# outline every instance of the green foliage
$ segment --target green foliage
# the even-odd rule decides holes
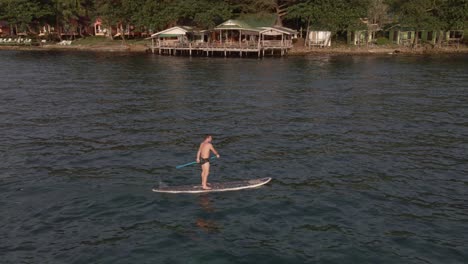
[[[401,6],[401,23],[409,27],[411,27],[417,30],[424,29],[435,29],[439,27],[439,22],[435,14],[436,7],[433,0],[409,0]]]
[[[309,0],[294,5],[289,8],[289,13],[287,18],[294,19],[294,18],[302,20],[301,21],[323,30],[325,29],[333,32],[344,31],[350,29],[359,29],[363,26],[360,22],[360,18],[366,17],[367,11],[367,1],[351,0]]]
[[[174,12],[177,16],[177,22],[185,22],[185,24],[196,25],[205,28],[211,28],[215,26],[225,20],[231,16],[231,9],[225,2],[213,0],[177,0],[173,2],[175,2],[176,6]]]
[[[376,43],[377,45],[382,46],[389,45],[393,43],[387,38],[381,37],[379,37],[378,39],[377,37]]]
[[[466,23],[468,19],[468,0],[387,0],[391,11],[402,25],[416,29],[443,29],[441,30],[460,29],[466,27]]]
[[[21,27],[25,27],[29,25],[34,20],[42,17],[51,13],[50,8],[46,5],[40,5],[40,3],[35,1],[23,0],[0,0],[0,20],[5,20],[11,24],[20,26]]]
[[[77,20],[80,27],[90,26],[94,19],[101,18],[106,25],[114,27],[118,24],[130,24],[141,29],[157,31],[175,25],[186,25],[197,26],[201,28],[212,28],[227,19],[246,15],[261,18],[269,15],[274,17],[277,23],[281,24],[283,20],[302,26],[339,32],[350,30],[365,29],[365,24],[361,22],[363,18],[368,18],[371,23],[378,23],[381,27],[392,20],[403,26],[418,29],[438,29],[445,30],[466,28],[468,23],[468,0],[0,0],[0,19],[19,27],[28,27],[33,24],[38,25],[48,24],[66,27],[76,27]]]
[[[468,21],[468,0],[445,0],[440,3],[437,14],[439,19],[439,23],[442,29],[446,31],[452,29],[461,29],[465,28]]]

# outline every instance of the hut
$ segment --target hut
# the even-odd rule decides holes
[[[440,35],[440,34],[438,31],[434,30],[422,30],[417,32],[418,38],[421,43],[433,44],[434,46],[437,42],[437,40]]]
[[[241,57],[243,52],[256,52],[264,54],[266,50],[273,54],[275,51],[280,52],[283,56],[292,46],[292,39],[296,37],[297,39],[297,31],[289,28],[274,25],[274,21],[270,22],[264,20],[252,21],[237,19],[230,19],[215,27],[212,33],[213,38],[210,44],[215,48],[222,48],[226,56],[226,52],[239,52]]]
[[[408,46],[412,44],[414,42],[415,34],[416,33],[414,29],[403,27],[395,27],[389,30],[389,40],[393,43],[399,45]]]
[[[462,41],[463,41],[464,35],[464,30],[452,30],[445,32],[443,40],[444,44],[448,45],[449,46],[457,46],[457,48]]]
[[[177,26],[152,34],[150,38],[152,39],[152,40],[157,42],[159,48],[164,47],[175,47],[183,45],[183,44],[188,42],[188,33],[192,31],[192,27],[184,26]]]
[[[45,24],[40,27],[38,36],[40,37],[44,37],[52,33],[53,33],[54,29],[50,24]]]
[[[284,27],[276,26],[271,27],[262,27],[263,31],[260,31],[261,43],[263,47],[278,47],[292,48],[292,39],[297,37],[297,31]]]
[[[273,53],[280,52],[283,56],[292,45],[292,39],[297,35],[297,31],[284,27],[276,26],[272,24],[258,22],[254,24],[242,20],[230,19],[217,26],[212,30],[201,30],[186,26],[177,26],[152,34],[150,38],[152,42],[151,47],[152,51],[159,50],[160,54],[164,53],[168,54],[187,53],[191,56],[193,51],[198,54],[202,54],[206,53],[207,56],[217,54],[223,54],[226,56],[232,53],[242,55],[248,53],[261,53],[264,55],[266,51]]]
[[[160,54],[164,53],[175,54],[179,50],[188,50],[191,55],[192,50],[206,46],[205,44],[209,41],[209,32],[205,30],[198,30],[192,27],[188,26],[176,26],[165,30],[152,34],[150,38],[152,42],[151,46],[153,53],[157,48]]]
[[[348,31],[347,34],[347,43],[351,45],[359,46],[366,45],[371,42],[373,41],[372,36],[368,30],[356,30],[354,31]]]
[[[10,31],[10,27],[7,21],[1,20],[0,21],[0,37],[9,36],[11,35]]]
[[[94,23],[94,35],[97,36],[107,36],[108,32],[108,29],[103,26],[103,23],[101,18],[97,18]]]
[[[349,30],[347,33],[347,43],[351,45],[359,46],[366,45],[366,46],[375,42],[376,38],[376,33],[381,30],[378,24],[375,24],[369,23],[368,19],[361,19],[360,29],[356,30]]]
[[[417,35],[418,43],[436,44],[440,37],[441,37],[441,33],[437,30],[420,30],[416,31],[415,29],[408,27],[403,27],[396,25],[398,26],[393,26],[387,30],[389,34],[389,40],[393,43],[398,45],[409,46],[413,44]]]
[[[211,42],[215,48],[216,46],[229,47],[245,47],[258,45],[260,33],[263,29],[259,27],[252,26],[247,23],[243,21],[239,20],[230,19],[215,27],[212,33],[212,37]]]
[[[309,33],[306,44],[309,47],[322,47],[320,48],[326,47],[330,47],[331,45],[331,40],[332,32],[330,31],[317,31],[311,30],[313,31],[309,31]]]

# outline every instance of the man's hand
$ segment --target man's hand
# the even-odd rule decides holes
[[[200,163],[200,159],[198,157],[196,160],[197,163]]]
[[[216,156],[219,160],[220,156],[218,153]]]

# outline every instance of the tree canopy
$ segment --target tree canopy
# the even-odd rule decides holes
[[[282,25],[308,26],[338,32],[362,27],[362,20],[367,19],[372,23],[380,24],[392,21],[417,29],[439,29],[444,30],[464,28],[467,24],[468,18],[468,0],[0,0],[0,19],[19,27],[33,31],[30,26],[48,24],[65,27],[85,27],[91,25],[98,16],[107,25],[130,24],[139,28],[156,31],[178,24],[197,26],[201,28],[211,28],[227,19],[248,15],[254,16],[275,15],[277,24]]]

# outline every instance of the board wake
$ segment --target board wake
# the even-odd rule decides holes
[[[164,193],[202,193],[215,192],[234,191],[253,188],[259,187],[266,184],[271,181],[271,178],[263,178],[259,179],[255,179],[238,181],[228,182],[219,182],[211,183],[211,190],[206,190],[202,189],[201,185],[193,185],[177,186],[157,188],[152,188],[153,192]]]

